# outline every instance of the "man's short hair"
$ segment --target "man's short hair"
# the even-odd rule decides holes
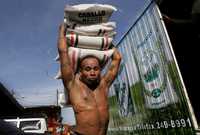
[[[98,60],[99,65],[101,65],[101,62],[99,58],[93,55],[88,55],[84,57],[80,59],[79,58],[79,62],[80,66],[81,64],[85,59],[90,58],[94,58]]]
[[[99,58],[93,55],[88,55],[78,60],[78,69],[76,70],[80,71],[81,67],[81,63],[86,59],[89,58],[93,58],[97,59],[97,60],[99,64],[100,68],[102,68],[102,66],[101,62]]]

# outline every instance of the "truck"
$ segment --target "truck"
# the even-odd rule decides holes
[[[31,133],[36,134],[45,134],[45,135],[49,134],[47,130],[48,128],[47,129],[47,124],[46,119],[41,117],[35,118],[20,118],[18,117],[14,119],[4,119],[5,122],[9,123],[14,126],[15,126],[19,129],[25,133],[30,134],[28,133],[33,134]]]

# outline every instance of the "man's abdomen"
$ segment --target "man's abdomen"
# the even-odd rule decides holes
[[[94,110],[87,110],[83,111],[83,109],[81,112],[77,112],[76,117],[77,124],[75,129],[77,130],[75,131],[88,135],[100,135],[101,123],[98,110],[97,109],[96,107]]]

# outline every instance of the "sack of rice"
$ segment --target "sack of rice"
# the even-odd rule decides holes
[[[111,37],[115,35],[117,33],[114,31],[116,28],[116,23],[114,22],[109,22],[105,23],[90,25],[71,25],[71,26],[67,24],[66,23],[67,31],[68,32],[74,32],[76,34],[88,36],[107,36]]]
[[[111,37],[105,36],[103,37],[85,36],[75,34],[72,32],[68,34],[66,34],[67,44],[72,47],[82,48],[87,49],[104,50],[107,50],[111,45],[113,38]]]
[[[72,5],[66,5],[64,11],[64,21],[67,23],[83,24],[86,25],[94,24],[108,22],[109,19],[113,12],[117,10],[114,6],[105,4],[78,4],[80,5],[76,5],[70,6]]]
[[[112,55],[114,51],[114,49],[110,49],[105,51],[94,50],[88,49],[83,49],[71,47],[68,48],[68,53],[72,67],[72,68],[74,72],[75,73],[76,73],[78,69],[77,68],[80,60],[85,57],[88,56],[92,56],[97,57],[100,61],[100,66],[103,68],[105,66],[109,59]],[[55,79],[61,79],[61,75],[60,68],[56,76],[55,75]],[[57,56],[56,59],[56,61],[59,61],[59,56]]]

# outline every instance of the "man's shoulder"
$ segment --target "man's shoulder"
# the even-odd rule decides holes
[[[106,81],[106,75],[105,75],[101,77],[101,81],[100,82],[104,84],[105,86],[107,82]]]
[[[104,87],[105,88],[109,87],[108,83],[106,81],[105,77],[102,77],[99,84],[101,86],[99,87]]]
[[[66,90],[71,90],[72,89],[77,85],[78,79],[76,78],[78,78],[75,74],[74,77],[67,83],[68,84],[64,86],[68,89]]]
[[[80,75],[79,74],[75,74],[75,75],[71,82],[71,86],[74,87],[79,86],[83,83],[80,81]]]

